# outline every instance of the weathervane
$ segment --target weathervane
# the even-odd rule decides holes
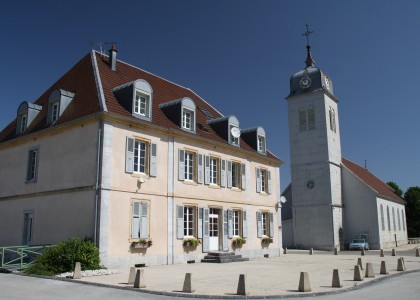
[[[307,68],[310,67],[314,67],[315,63],[316,62],[312,59],[310,49],[311,48],[309,42],[309,36],[314,33],[314,31],[310,31],[309,28],[308,24],[306,24],[306,32],[303,33],[302,36],[306,36],[307,42],[307,47],[306,45],[307,51],[307,58],[305,62]]]

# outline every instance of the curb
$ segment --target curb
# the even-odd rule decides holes
[[[92,282],[88,282],[65,278],[60,278],[37,275],[32,275],[20,273],[9,273],[14,275],[31,277],[45,279],[63,281],[87,285],[133,291],[142,293],[167,296],[189,298],[214,299],[280,299],[297,298],[312,297],[330,295],[336,295],[364,288],[385,280],[407,274],[420,272],[420,269],[416,269],[392,274],[370,280],[370,281],[358,284],[352,287],[332,291],[316,292],[310,292],[289,294],[271,295],[247,296],[231,295],[217,295],[195,294],[188,294],[180,292],[175,292],[157,291],[145,289],[140,289],[132,287],[126,287]]]

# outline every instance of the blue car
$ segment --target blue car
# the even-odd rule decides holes
[[[349,249],[352,250],[360,250],[364,249],[365,250],[369,250],[369,245],[367,241],[363,239],[354,239],[350,244]]]

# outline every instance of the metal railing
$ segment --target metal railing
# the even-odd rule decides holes
[[[16,246],[0,247],[0,268],[13,269],[21,270],[26,268],[32,264],[37,256],[41,254],[45,249],[55,246],[53,245],[48,244],[44,245],[30,245]]]
[[[420,243],[420,237],[415,237],[417,238],[408,238],[408,243],[411,244],[415,244]]]

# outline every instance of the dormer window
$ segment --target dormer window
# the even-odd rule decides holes
[[[26,128],[27,124],[27,116],[28,115],[24,114],[22,116],[21,114],[20,127],[20,132],[24,132]]]
[[[51,124],[55,122],[59,119],[66,109],[71,102],[75,95],[74,93],[70,92],[60,89],[55,89],[50,95],[48,101],[48,111],[47,124]]]
[[[25,101],[20,104],[20,105],[17,111],[16,128],[16,134],[19,134],[24,133],[29,126],[38,114],[42,109],[42,106],[30,103],[26,101]]]
[[[189,130],[192,130],[192,126],[194,118],[194,112],[188,109],[184,108],[183,107],[182,120],[182,128]]]
[[[196,106],[193,100],[187,97],[175,100],[161,104],[160,107],[167,117],[178,126],[185,131],[191,132],[195,133],[196,129]]]
[[[225,140],[230,144],[235,146],[239,146],[240,142],[241,131],[239,129],[239,121],[235,116],[231,115],[227,116],[207,121],[207,122],[217,134]]]
[[[54,122],[58,119],[59,111],[59,103],[57,102],[52,105],[52,112],[51,121]]]
[[[266,145],[266,137],[265,130],[261,127],[259,125],[259,127],[242,130],[242,137],[246,142],[249,145],[254,148],[257,152],[261,154],[266,155],[267,148]]]
[[[265,153],[266,152],[266,148],[265,137],[266,136],[258,135],[258,147],[257,151],[263,153]]]
[[[140,91],[136,91],[136,95],[134,103],[134,113],[144,117],[149,118],[150,116],[150,96],[145,94]]]
[[[240,132],[238,127],[233,125],[230,125],[230,131],[229,129],[230,137],[230,144],[239,146],[239,140]]]

